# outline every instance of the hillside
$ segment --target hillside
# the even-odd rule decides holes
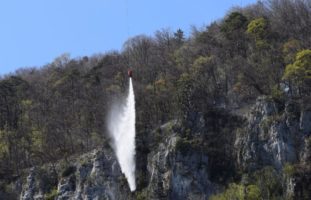
[[[311,183],[310,164],[311,124],[311,2],[302,0],[269,0],[245,7],[232,9],[224,18],[201,29],[195,29],[187,39],[181,29],[174,32],[167,30],[156,31],[153,36],[140,35],[128,40],[121,52],[113,52],[80,58],[72,58],[66,53],[41,68],[24,68],[0,79],[0,199],[200,199],[310,199]],[[131,194],[110,147],[106,121],[111,104],[125,95],[127,87],[127,68],[133,69],[133,82],[136,99],[137,191]]]

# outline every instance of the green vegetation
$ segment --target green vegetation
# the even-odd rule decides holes
[[[65,169],[62,173],[62,177],[67,177],[76,172],[76,167],[74,166],[69,166],[66,168]]]
[[[283,168],[283,172],[287,177],[291,177],[295,174],[296,170],[294,165],[287,163],[286,163]]]
[[[269,33],[268,30],[268,23],[266,19],[262,17],[261,17],[251,21],[248,25],[247,29],[247,33],[253,37],[255,39],[256,45],[259,48],[263,48],[268,47],[268,44],[266,40],[265,40],[267,37]]]
[[[231,199],[242,200],[246,199],[249,200],[272,199],[283,199],[282,182],[280,175],[271,167],[266,167],[262,169],[257,171],[256,171],[250,175],[249,183],[244,184],[240,183],[231,183],[222,193],[214,195],[210,198],[213,200],[233,200]]]
[[[15,73],[0,78],[0,174],[11,176],[19,175],[22,169],[47,162],[54,162],[61,159],[67,160],[71,155],[84,153],[107,143],[105,120],[113,102],[120,99],[126,93],[128,81],[127,70],[130,66],[133,70],[134,89],[136,94],[137,124],[137,132],[146,133],[171,120],[179,120],[183,127],[176,131],[182,139],[178,143],[178,148],[185,154],[187,149],[199,146],[209,157],[211,176],[212,181],[226,182],[224,177],[232,178],[235,173],[232,152],[235,134],[233,129],[244,124],[222,110],[243,106],[252,102],[260,95],[271,96],[276,99],[292,98],[300,102],[309,97],[311,92],[310,88],[311,26],[305,26],[311,22],[309,5],[306,1],[272,0],[257,3],[244,8],[234,9],[223,18],[201,29],[196,29],[186,38],[182,30],[159,30],[152,36],[139,35],[126,41],[122,51],[72,59],[67,53],[39,68],[27,68],[19,70]],[[193,140],[198,132],[202,133],[200,140]],[[165,137],[165,132],[158,135],[158,142]],[[200,121],[206,123],[205,127],[197,127]]]
[[[45,199],[46,200],[55,200],[57,198],[58,192],[57,193],[57,188],[55,188],[51,190],[50,193],[46,194]]]
[[[311,49],[306,49],[298,52],[294,61],[292,64],[287,65],[283,76],[283,79],[291,80],[298,88],[299,95],[300,94],[310,90],[309,84],[311,80]]]
[[[229,186],[222,194],[211,196],[211,200],[229,200],[233,199],[238,200],[245,200],[243,199],[252,200],[258,200],[262,199],[262,197],[259,189],[257,185],[247,185],[249,186],[240,185],[233,183],[229,185]]]
[[[299,80],[300,79],[302,79],[303,82],[306,79],[311,79],[311,50],[309,49],[305,50],[303,50],[298,52],[296,56],[296,58],[293,64],[291,64],[287,65],[285,71],[284,78],[291,78]]]
[[[284,60],[286,64],[288,64],[294,62],[295,56],[300,49],[301,51],[301,45],[299,40],[293,39],[289,39],[288,41],[284,43],[282,50],[284,56]]]
[[[233,184],[235,183],[231,184],[230,184],[228,188],[221,194],[213,196],[209,199],[214,200],[229,200],[233,199],[238,200],[244,200],[245,198],[245,189],[243,185]]]
[[[234,34],[238,34],[240,31],[244,31],[247,26],[247,18],[242,13],[238,12],[233,12],[229,14],[229,15],[225,20],[221,27],[221,31],[225,34],[225,36],[231,39],[234,39]]]
[[[230,184],[229,186],[223,193],[216,195],[211,196],[210,200],[246,200],[244,199],[251,200],[258,200],[262,199],[261,192],[258,186],[256,185],[250,185],[246,186],[233,183],[234,184]]]
[[[257,200],[261,199],[261,192],[258,186],[256,185],[248,185],[246,188],[245,200],[246,199],[253,200]]]
[[[252,35],[258,40],[263,39],[267,34],[267,22],[263,17],[252,20],[250,23],[249,22],[247,29],[247,33],[248,33]]]
[[[192,150],[199,150],[200,148],[199,144],[198,144],[199,142],[198,141],[193,139],[191,140],[189,140],[185,138],[178,138],[176,143],[176,147],[175,147],[177,151],[178,151],[182,154],[185,155],[191,151]]]
[[[136,194],[136,199],[139,200],[144,200],[148,199],[148,194],[146,190],[141,190],[143,191],[138,191],[134,194]]]

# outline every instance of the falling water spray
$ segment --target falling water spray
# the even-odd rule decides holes
[[[135,125],[135,120],[136,116],[135,111],[135,99],[133,87],[132,83],[132,79],[130,76],[129,81],[129,92],[127,97],[126,102],[121,105],[114,105],[109,118],[108,127],[112,140],[112,145],[115,152],[123,174],[124,174],[127,179],[129,186],[131,191],[135,191],[136,187],[135,178],[135,132],[136,134]]]

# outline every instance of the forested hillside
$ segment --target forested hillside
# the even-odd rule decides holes
[[[47,65],[36,68],[24,68],[0,78],[0,181],[10,181],[18,177],[23,169],[49,162],[54,162],[87,152],[97,147],[109,145],[107,134],[106,119],[111,103],[120,99],[126,92],[128,82],[127,68],[133,69],[133,82],[136,95],[137,122],[136,126],[138,139],[147,132],[151,132],[163,124],[172,120],[178,120],[183,124],[180,130],[188,140],[195,138],[196,124],[201,115],[213,113],[214,117],[221,118],[225,121],[217,121],[211,129],[213,133],[207,136],[209,142],[195,141],[202,145],[207,145],[209,156],[216,163],[211,169],[224,169],[233,163],[228,161],[235,158],[227,154],[233,146],[234,135],[231,131],[230,125],[241,121],[226,117],[224,111],[240,116],[260,96],[265,96],[282,105],[291,100],[302,103],[306,108],[311,105],[311,0],[269,0],[242,8],[234,8],[223,18],[203,28],[194,28],[190,36],[185,37],[183,30],[157,30],[153,36],[140,35],[129,39],[125,42],[123,50],[79,58],[72,58],[67,54],[62,55]],[[213,176],[236,178],[230,171],[215,172]],[[217,182],[224,183],[229,180],[210,177]],[[179,145],[188,145],[186,140]],[[310,133],[306,133],[306,137],[310,137]],[[222,158],[219,163],[216,158]]]

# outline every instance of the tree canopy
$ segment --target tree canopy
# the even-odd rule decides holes
[[[77,153],[85,152],[101,145],[108,145],[105,120],[112,104],[126,94],[127,86],[127,68],[133,69],[134,90],[137,98],[137,125],[138,135],[151,130],[170,120],[178,119],[184,121],[185,130],[190,130],[200,114],[209,113],[217,114],[214,109],[235,109],[252,102],[260,95],[264,94],[279,98],[305,98],[310,96],[311,58],[311,25],[311,14],[309,1],[297,0],[268,0],[245,7],[232,9],[224,18],[200,29],[195,29],[190,36],[186,37],[181,29],[174,30],[164,29],[155,32],[153,36],[138,35],[125,42],[123,50],[119,52],[112,52],[79,58],[70,58],[69,54],[64,54],[45,66],[21,69],[0,79],[0,176],[5,170],[11,174],[18,174],[21,169],[45,162],[53,162]],[[222,136],[216,135],[221,140],[210,145],[227,146],[232,136],[225,131]],[[226,148],[219,148],[224,159],[229,159]],[[252,187],[250,195],[258,190]],[[223,162],[216,166],[223,166],[227,162]],[[230,188],[241,188],[234,185]]]

